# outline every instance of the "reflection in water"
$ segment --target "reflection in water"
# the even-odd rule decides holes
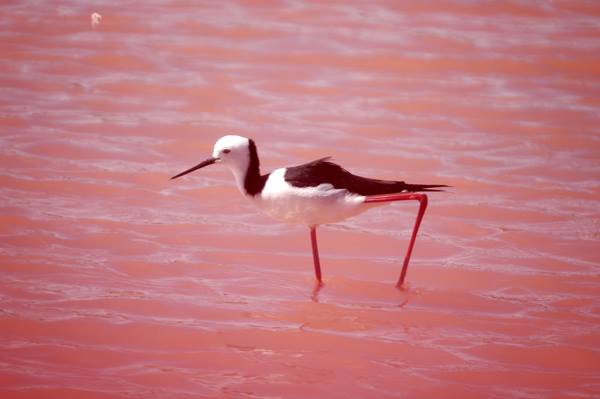
[[[324,285],[325,284],[321,281],[315,281],[314,284],[312,292],[311,299],[313,302],[317,303],[320,301],[319,300],[318,296],[320,292]]]
[[[325,390],[346,397],[380,398],[400,393],[406,397],[596,397],[598,393],[600,188],[599,153],[598,6],[586,1],[490,4],[449,0],[432,4],[402,2],[226,3],[145,2],[137,5],[111,1],[94,10],[80,2],[68,0],[59,3],[2,3],[3,57],[0,61],[0,220],[2,397],[126,397],[133,392],[142,397],[320,397]],[[397,203],[319,231],[326,287],[315,285],[304,229],[277,224],[259,214],[236,193],[228,171],[216,167],[173,185],[170,173],[202,159],[217,138],[230,132],[254,138],[264,155],[265,171],[330,155],[357,174],[410,181],[441,181],[457,188],[432,198],[415,245],[406,287],[394,288],[416,209]],[[90,27],[90,12],[102,14],[101,24]]]

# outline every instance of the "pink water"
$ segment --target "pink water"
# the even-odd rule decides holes
[[[478,3],[458,0],[433,2],[255,2],[115,1],[91,6],[76,2],[3,2],[0,8],[0,271],[0,396],[4,398],[349,398],[438,398],[595,398],[600,389],[600,3],[588,1]],[[432,194],[403,292],[394,288],[417,205],[401,202],[319,230],[325,287],[314,293],[308,230],[275,222],[256,212],[238,193],[229,172],[215,166],[171,182],[168,177],[208,157],[215,139],[230,132],[255,138],[265,171],[330,155],[353,172],[369,176],[455,186],[448,193]],[[95,30],[89,25],[92,11],[104,16]]]

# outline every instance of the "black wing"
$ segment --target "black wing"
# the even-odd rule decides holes
[[[337,189],[345,189],[353,193],[364,195],[373,195],[397,193],[405,191],[413,192],[420,191],[440,191],[434,189],[441,187],[448,187],[444,185],[425,185],[407,184],[402,181],[392,181],[373,179],[354,175],[335,163],[329,161],[330,157],[326,157],[304,164],[286,169],[285,180],[289,183],[297,187],[313,187],[322,184],[330,184]]]

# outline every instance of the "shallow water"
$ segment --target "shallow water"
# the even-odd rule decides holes
[[[78,2],[5,2],[1,5],[0,114],[0,346],[0,393],[8,398],[209,397],[372,398],[393,397],[593,398],[600,393],[600,56],[600,5],[581,0],[531,3],[511,2],[494,7],[463,1],[410,4],[383,1],[369,4],[278,2],[207,2],[203,6],[182,1],[106,2],[97,8]],[[433,193],[413,255],[405,290],[394,288],[417,206],[399,202],[318,231],[326,286],[315,291],[307,229],[279,224],[259,214],[238,194],[228,171],[214,166],[172,182],[168,178],[207,157],[216,138],[231,132],[255,138],[266,170],[330,155],[356,174],[454,186],[448,193]],[[97,28],[89,26],[92,11],[104,16]]]

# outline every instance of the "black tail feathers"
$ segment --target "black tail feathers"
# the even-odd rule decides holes
[[[405,184],[404,190],[408,191],[409,192],[435,192],[446,191],[441,189],[439,188],[446,188],[451,186],[445,185],[435,185],[413,184]]]

